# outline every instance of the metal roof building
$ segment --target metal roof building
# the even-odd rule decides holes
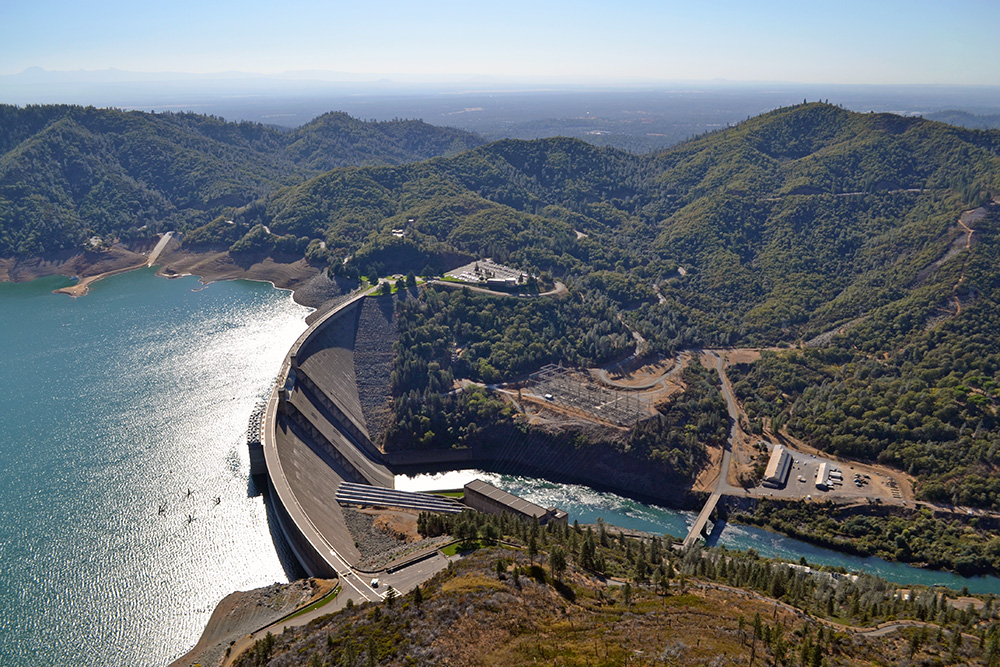
[[[792,458],[787,449],[781,445],[777,445],[773,449],[767,466],[765,472],[762,484],[773,488],[779,488],[785,486],[791,468]]]
[[[566,512],[555,507],[545,508],[500,489],[484,481],[477,479],[465,485],[463,503],[472,508],[485,513],[498,514],[505,512],[528,519],[537,519],[541,525],[551,520],[565,522],[569,519]]]

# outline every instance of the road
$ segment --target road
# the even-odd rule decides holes
[[[554,288],[545,292],[534,294],[527,294],[497,291],[465,283],[446,281],[433,279],[426,282],[435,285],[456,288],[467,288],[473,291],[492,295],[501,296],[534,298],[543,297],[554,296],[568,293],[568,290],[564,284],[560,282],[555,282]]]
[[[725,400],[730,421],[730,431],[723,454],[720,475],[716,484],[715,493],[722,495],[744,495],[744,489],[729,484],[728,475],[739,424],[740,412],[733,394],[731,384],[725,372],[723,359],[716,351],[707,352],[714,357],[716,369],[720,377],[722,394]]]
[[[153,266],[156,261],[163,250],[172,238],[174,233],[172,230],[162,235],[150,254],[147,262],[147,266]]]
[[[622,383],[611,378],[609,371],[622,367],[634,358],[634,354],[622,361],[615,363],[603,368],[590,369],[591,375],[600,381],[610,386],[631,391],[646,391],[658,388],[666,388],[666,381],[674,378],[685,368],[684,357],[689,351],[682,351],[676,355],[674,366],[670,370],[642,385]]]
[[[693,545],[696,540],[700,537],[710,515],[722,495],[744,495],[743,488],[734,487],[728,483],[728,474],[739,423],[739,411],[728,378],[725,373],[723,361],[720,355],[712,350],[705,353],[714,357],[716,369],[720,377],[723,396],[726,402],[730,421],[730,431],[724,448],[719,475],[714,491],[709,497],[691,528],[683,543],[685,549]]]

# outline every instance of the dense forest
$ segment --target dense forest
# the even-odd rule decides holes
[[[311,261],[327,262],[339,273],[437,272],[456,257],[490,256],[536,273],[546,271],[579,287],[594,287],[621,306],[639,309],[628,316],[664,348],[673,340],[687,344],[765,344],[809,338],[915,290],[942,290],[951,263],[930,271],[961,231],[955,222],[962,211],[988,202],[990,192],[1000,191],[1000,133],[960,129],[916,118],[851,113],[830,105],[810,104],[779,110],[659,153],[637,156],[568,139],[498,142],[451,157],[397,167],[334,170],[229,214],[234,226],[219,221],[194,233],[193,240],[238,243],[243,236],[260,240],[265,225],[272,245],[293,237],[312,247]]]
[[[918,498],[954,504],[1000,509],[1000,484],[995,473],[1000,462],[1000,348],[998,342],[1000,303],[998,216],[994,213],[977,222],[974,246],[946,274],[941,285],[913,289],[897,302],[875,310],[833,337],[826,346],[783,353],[765,353],[760,363],[732,370],[735,388],[756,427],[766,422],[776,429],[783,427],[812,444],[845,456],[880,461],[904,470],[920,479]]]
[[[226,207],[245,206],[282,186],[298,183],[329,169],[350,165],[401,164],[468,149],[483,143],[473,134],[414,121],[363,122],[341,113],[326,114],[295,130],[281,130],[249,122],[233,123],[193,113],[161,114],[70,106],[0,106],[0,256],[31,256],[79,246],[92,236],[127,241],[167,230],[186,231],[210,222]]]
[[[909,563],[934,569],[946,569],[968,576],[1000,573],[1000,539],[997,535],[998,524],[994,517],[931,511],[928,507],[916,508],[874,504],[870,506],[838,506],[832,503],[804,504],[765,500],[751,510],[737,512],[736,518],[743,522],[762,526],[840,551]]]
[[[575,434],[570,440],[538,434],[522,420],[513,426],[511,406],[480,385],[524,377],[546,363],[561,362],[583,367],[601,364],[629,352],[634,341],[621,324],[607,313],[608,300],[572,298],[521,299],[429,286],[415,298],[400,299],[397,304],[399,338],[395,344],[393,371],[390,377],[395,419],[384,444],[389,450],[416,446],[442,448],[496,444],[509,437],[525,441],[537,436],[550,441],[548,445],[569,452],[594,444],[583,434]],[[719,447],[729,434],[725,405],[718,389],[716,374],[694,364],[681,375],[688,389],[660,408],[657,416],[642,421],[614,438],[618,456],[661,467],[665,475],[681,484],[691,481],[708,462],[707,447]],[[464,387],[456,391],[456,381]]]

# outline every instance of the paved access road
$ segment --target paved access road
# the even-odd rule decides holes
[[[154,247],[148,258],[147,266],[153,266],[156,261],[163,250],[172,238],[174,233],[173,231],[169,231],[162,236]]]
[[[737,431],[739,427],[739,410],[733,393],[731,384],[725,372],[723,358],[716,352],[710,351],[706,353],[713,357],[716,369],[720,377],[722,394],[725,400],[730,421],[730,431],[723,454],[720,475],[716,485],[715,493],[722,495],[744,495],[744,489],[728,483],[728,475]]]

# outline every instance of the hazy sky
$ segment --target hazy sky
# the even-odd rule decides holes
[[[781,0],[714,1],[620,0],[616,2],[525,0],[456,2],[380,0],[327,1],[187,0],[148,2],[109,0],[4,0],[0,2],[0,74],[14,74],[34,65],[51,70],[106,69],[208,73],[226,71],[277,73],[289,70],[328,70],[378,75],[420,75],[436,78],[496,77],[501,78],[539,77],[553,81],[584,82],[729,79],[733,80],[835,83],[919,83],[1000,84],[1000,40],[990,33],[1000,17],[999,0]]]

